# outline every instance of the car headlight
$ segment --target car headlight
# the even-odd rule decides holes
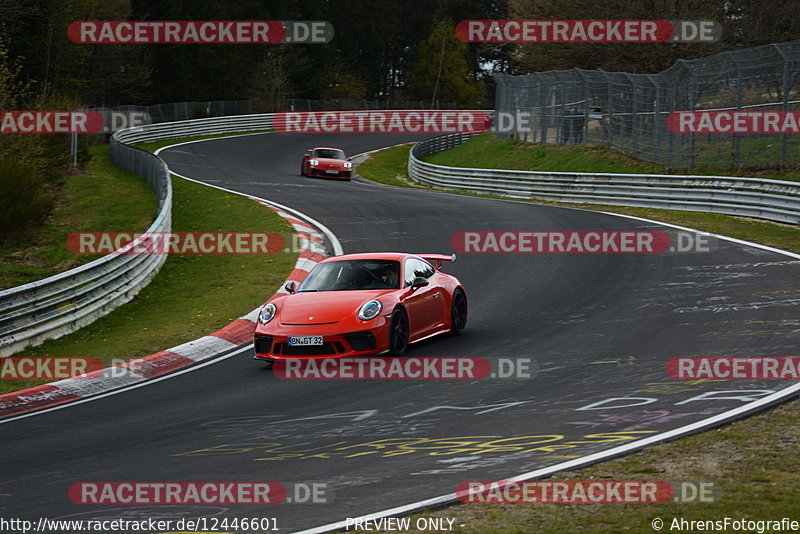
[[[268,303],[260,309],[258,316],[259,322],[262,324],[267,324],[275,317],[277,310],[276,306],[272,303]]]
[[[358,314],[359,319],[364,320],[370,320],[378,316],[382,308],[381,303],[377,300],[371,300],[360,307]]]
[[[315,159],[311,159],[313,160],[310,160],[310,164],[314,166],[318,165],[319,164],[319,160]]]
[[[352,167],[352,163],[348,161],[343,164],[344,168],[350,168]]]

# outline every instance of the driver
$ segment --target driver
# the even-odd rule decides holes
[[[380,277],[381,281],[385,283],[388,287],[393,288],[397,287],[398,281],[398,273],[395,265],[389,264],[381,269]]]

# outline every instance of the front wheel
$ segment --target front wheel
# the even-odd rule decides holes
[[[466,296],[462,290],[458,289],[453,295],[451,311],[451,328],[450,333],[453,335],[460,335],[465,331],[467,320],[467,313],[468,313]]]
[[[408,318],[404,310],[398,308],[392,315],[389,337],[389,353],[395,356],[399,356],[405,353],[408,346],[409,334]]]

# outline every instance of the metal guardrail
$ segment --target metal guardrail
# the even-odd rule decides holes
[[[72,332],[104,315],[133,298],[153,277],[166,259],[165,255],[123,253],[129,248],[137,245],[143,240],[140,238],[115,252],[75,268],[41,280],[0,291],[0,357],[7,356],[25,347]],[[172,191],[165,163],[150,153],[139,151],[138,162],[133,171],[146,176],[158,199],[157,214],[147,232],[168,232],[171,228]],[[138,150],[126,146],[126,150]]]
[[[414,145],[410,153],[408,165],[409,176],[417,182],[450,190],[462,190],[493,194],[514,198],[535,199],[574,203],[589,203],[717,213],[750,217],[791,224],[800,224],[800,182],[725,176],[634,174],[526,171],[451,167],[436,165],[422,161],[425,156],[453,148],[470,138],[472,134],[452,134],[428,139]]]
[[[268,130],[272,129],[274,114],[264,114],[242,115],[196,119],[180,121],[150,124],[118,131],[112,138],[120,143],[131,144],[180,137],[185,137],[254,131]],[[114,146],[112,140],[112,160]],[[117,164],[123,165],[115,160]]]
[[[110,159],[127,171],[144,176],[157,195],[157,207],[155,220],[140,238],[113,253],[68,271],[37,281],[0,291],[0,357],[9,356],[25,347],[72,332],[92,322],[132,299],[156,274],[166,259],[166,254],[125,254],[128,249],[137,246],[147,246],[147,233],[167,232],[171,230],[172,189],[167,166],[162,160],[150,152],[131,146],[136,143],[172,138],[272,129],[272,114],[261,114],[199,119],[147,125],[118,131],[110,140]]]

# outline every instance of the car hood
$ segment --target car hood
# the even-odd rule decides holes
[[[356,290],[352,291],[337,291],[303,292],[289,295],[285,297],[279,307],[278,313],[281,324],[290,325],[302,325],[329,324],[338,322],[349,317],[354,317],[361,305],[372,299],[391,291],[387,290],[374,291],[366,290]]]

